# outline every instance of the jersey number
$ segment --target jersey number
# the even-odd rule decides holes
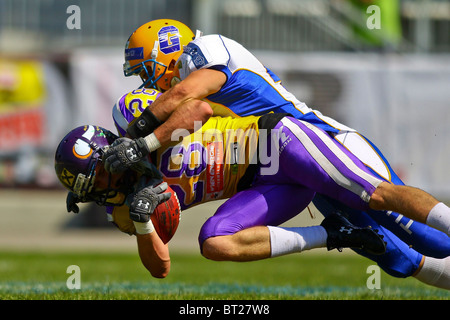
[[[211,200],[218,196],[223,189],[223,144],[220,142],[211,142],[206,147],[202,144],[198,142],[193,142],[186,147],[179,145],[171,147],[164,151],[161,156],[160,169],[163,175],[168,178],[180,178],[184,175],[193,184],[187,186],[190,190],[184,190],[180,184],[171,186],[178,195],[182,209],[202,201],[206,189],[206,197]],[[192,202],[186,205],[186,194],[191,193],[190,198],[194,199]],[[205,172],[205,176],[201,181],[200,175]]]
[[[161,155],[160,170],[165,177],[172,178],[181,178],[184,174],[189,180],[200,175],[206,168],[206,164],[204,161],[204,147],[201,143],[195,142],[186,147],[178,145],[169,148]],[[171,187],[177,194],[180,201],[181,209],[183,210],[192,205],[201,201],[203,197],[204,186],[204,182],[200,180],[192,183],[192,190],[191,192],[194,200],[186,206],[186,196],[188,192],[181,187],[181,185],[171,185]]]

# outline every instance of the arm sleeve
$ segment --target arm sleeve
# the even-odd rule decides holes
[[[197,70],[209,68],[224,72],[228,78],[232,75],[228,67],[230,56],[226,46],[221,36],[219,35],[209,35],[198,38],[194,40],[184,47],[184,50],[178,61],[178,65],[180,69],[180,74],[181,80],[185,79],[189,74]]]

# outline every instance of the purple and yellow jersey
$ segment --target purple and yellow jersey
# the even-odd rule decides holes
[[[256,164],[257,149],[259,137],[259,129],[258,122],[260,115],[240,118],[224,117],[212,117],[202,126],[200,122],[196,131],[191,134],[184,132],[174,132],[171,143],[162,146],[150,155],[152,162],[160,171],[173,190],[177,193],[182,210],[197,204],[213,200],[227,198],[236,193],[239,183],[244,176],[250,164]],[[145,103],[150,104],[158,97],[158,91],[151,89],[143,89],[130,92],[119,99],[113,110],[113,116],[119,135],[124,136],[128,125],[142,113],[142,107]],[[185,137],[181,141],[178,135],[178,133]]]
[[[126,135],[126,129],[131,122],[138,118],[141,113],[162,94],[161,92],[153,89],[137,89],[121,96],[113,108],[112,114],[115,126],[118,131],[119,135],[123,137]]]
[[[185,209],[194,205],[213,200],[229,198],[237,192],[239,183],[244,176],[249,165],[256,162],[259,132],[258,121],[260,117],[252,116],[247,118],[212,117],[200,128],[193,133],[183,138],[181,142],[175,141],[156,150],[152,157],[152,161],[162,173],[165,180],[177,194],[182,208]]]

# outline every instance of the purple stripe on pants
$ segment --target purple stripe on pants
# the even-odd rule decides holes
[[[375,189],[374,185],[382,181],[374,177],[361,161],[320,129],[311,129],[301,121],[292,118],[288,118],[290,122],[288,127],[280,121],[271,134],[277,134],[280,147],[277,161],[278,169],[274,174],[263,175],[258,173],[251,188],[238,193],[225,202],[217,211],[202,227],[199,237],[200,248],[207,238],[217,236],[231,235],[248,228],[256,226],[278,225],[292,218],[306,208],[316,193],[322,193],[340,201],[353,208],[365,210],[369,209],[368,202],[369,197]]]
[[[281,183],[279,182],[298,184],[309,188],[318,193],[324,194],[336,199],[353,208],[365,210],[369,209],[368,204],[371,195],[382,180],[378,179],[367,169],[363,163],[321,129],[314,126],[313,130],[303,122],[293,118],[288,118],[289,121],[283,121],[289,124],[289,128],[280,121],[274,129],[281,129],[279,144],[284,146],[280,151],[279,165],[280,169],[273,175],[259,176],[264,183]]]

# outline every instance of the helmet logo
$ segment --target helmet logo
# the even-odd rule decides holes
[[[160,47],[160,51],[164,53],[164,54],[168,54],[179,51],[181,50],[180,41],[180,35],[178,29],[174,26],[165,26],[159,30],[158,34]]]
[[[134,48],[126,48],[125,51],[125,61],[142,59],[144,58],[144,48],[142,47],[138,47]]]
[[[61,178],[63,183],[65,183],[70,187],[72,186],[75,176],[68,171],[68,170],[64,168],[61,174]]]
[[[78,138],[73,147],[73,152],[76,157],[82,159],[86,159],[90,157],[93,151],[91,147],[86,141]],[[81,136],[86,139],[87,139],[87,142],[91,140],[95,133],[95,129],[93,126],[89,125],[89,126],[85,127],[85,133]]]
[[[73,152],[74,154],[77,158],[86,159],[91,155],[93,150],[92,149],[89,145],[89,144],[82,140],[78,139],[74,145],[73,148]]]

